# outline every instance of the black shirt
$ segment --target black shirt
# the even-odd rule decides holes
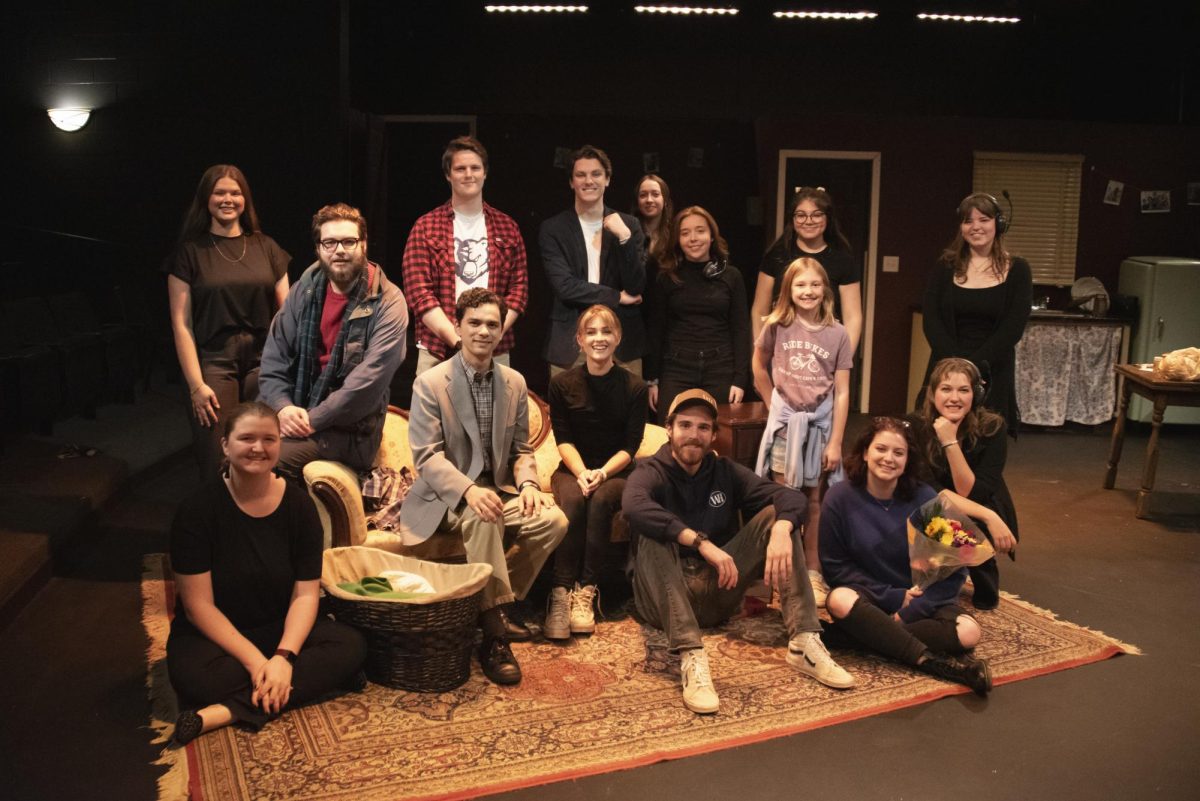
[[[194,575],[210,571],[215,605],[240,631],[283,620],[287,613],[295,582],[320,579],[322,566],[323,532],[313,500],[303,491],[288,483],[278,508],[263,518],[252,517],[239,508],[222,478],[206,484],[181,504],[172,523],[170,539],[171,564],[175,573]],[[173,626],[190,627],[181,599],[177,600]]]
[[[861,268],[847,251],[833,248],[827,245],[824,250],[817,253],[809,253],[802,251],[796,246],[794,236],[784,241],[777,241],[766,253],[759,268],[760,273],[768,275],[775,280],[771,300],[772,308],[779,294],[781,277],[790,263],[801,256],[813,258],[820,263],[827,273],[830,284],[834,290],[834,315],[839,321],[843,320],[841,307],[840,286],[862,282]]]
[[[641,445],[647,413],[647,388],[644,382],[616,364],[605,375],[595,376],[588,373],[586,365],[580,365],[560,373],[551,380],[548,395],[553,431],[557,444],[574,444],[588,470],[601,468],[618,451],[625,450],[633,459]]]
[[[180,246],[163,264],[163,271],[187,283],[191,290],[192,329],[197,346],[202,349],[218,350],[232,333],[247,332],[254,334],[260,346],[264,340],[276,307],[274,286],[287,272],[291,257],[269,237],[259,232],[231,238],[208,234]]]

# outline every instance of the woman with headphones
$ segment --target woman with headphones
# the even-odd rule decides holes
[[[980,373],[972,362],[958,357],[940,360],[933,368],[920,414],[927,461],[932,473],[930,484],[937,490],[947,489],[996,513],[1000,522],[977,521],[998,552],[1013,554],[1019,534],[1015,506],[1003,477],[1007,450],[1005,421],[997,414],[975,404],[983,394]],[[994,557],[981,565],[969,569],[974,587],[973,603],[978,610],[995,609],[999,599],[998,565]]]
[[[729,250],[710,212],[696,205],[678,212],[672,224],[668,247],[662,248],[661,268],[649,290],[649,351],[643,364],[651,409],[657,411],[660,424],[676,394],[686,390],[701,387],[720,402],[740,403],[751,380],[751,345],[748,302],[741,272],[728,262]]]
[[[923,329],[932,351],[926,374],[926,395],[930,390],[929,377],[935,363],[950,357],[966,358],[977,366],[983,378],[985,397],[975,397],[975,405],[985,404],[1003,416],[1009,434],[1016,438],[1019,419],[1015,389],[1015,346],[1023,334],[1030,311],[1032,284],[1030,265],[1023,259],[1009,255],[1002,242],[1008,224],[996,198],[983,192],[967,196],[958,206],[959,230],[931,274],[923,302]]]

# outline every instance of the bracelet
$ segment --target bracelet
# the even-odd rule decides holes
[[[943,442],[939,443],[943,449],[949,448],[949,447],[960,444],[958,440],[954,440],[949,442]]]
[[[273,655],[274,656],[281,656],[288,662],[294,665],[297,657],[296,653],[290,650],[282,648],[277,648]]]
[[[608,474],[604,468],[600,468],[596,471],[600,473],[602,482],[608,480]]]
[[[199,391],[203,388],[204,384],[202,383],[195,388],[190,392],[189,397],[193,396]]]

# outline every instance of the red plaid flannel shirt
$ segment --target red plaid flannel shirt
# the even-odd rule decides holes
[[[423,315],[439,305],[453,324],[455,316],[454,210],[448,201],[417,220],[409,234],[403,258],[403,279],[405,296],[414,313],[416,341],[443,361],[450,353],[449,347],[422,322]],[[504,299],[508,308],[522,315],[527,307],[528,282],[525,246],[518,227],[511,217],[484,203],[483,207],[488,243],[488,288]],[[510,351],[514,343],[514,331],[510,328],[503,336],[495,351],[497,355]]]

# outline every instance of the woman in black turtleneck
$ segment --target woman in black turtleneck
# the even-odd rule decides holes
[[[749,328],[749,313],[744,282],[740,271],[728,263],[728,247],[709,211],[692,205],[675,216],[671,229],[672,248],[664,248],[659,271],[648,297],[651,304],[649,349],[644,365],[651,405],[661,421],[676,394],[691,388],[703,388],[719,401],[741,402],[750,380],[751,342]]]

